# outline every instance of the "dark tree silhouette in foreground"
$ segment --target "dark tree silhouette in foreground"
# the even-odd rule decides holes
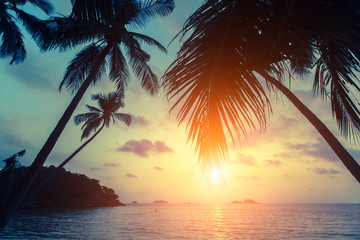
[[[254,129],[258,123],[261,129],[265,129],[267,113],[272,111],[261,81],[264,77],[270,90],[277,88],[288,98],[311,123],[322,136],[353,176],[360,182],[360,166],[322,122],[287,88],[282,83],[288,75],[305,75],[315,68],[314,92],[330,98],[333,114],[343,135],[357,140],[360,132],[360,115],[358,98],[360,89],[359,80],[355,73],[359,72],[360,46],[360,2],[352,0],[339,1],[335,0],[271,0],[267,1],[257,0],[207,0],[187,21],[181,33],[191,35],[184,43],[175,60],[164,77],[164,85],[169,99],[179,96],[172,109],[179,108],[177,118],[179,123],[188,120],[189,138],[195,145],[201,166],[208,167],[221,164],[226,158],[228,150],[224,132],[228,130],[234,143],[236,137],[246,136],[247,129]]]
[[[45,13],[48,14],[52,13],[54,7],[46,0],[4,0],[0,2],[0,37],[1,35],[0,44],[1,42],[0,51],[0,57],[6,58],[9,57],[11,58],[10,64],[23,62],[26,57],[26,51],[22,33],[18,22],[21,22],[22,24],[36,42],[39,43],[48,38],[48,29],[45,22],[30,14],[21,9],[25,4],[31,4],[40,9]]]

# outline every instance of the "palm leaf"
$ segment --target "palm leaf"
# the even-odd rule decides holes
[[[47,42],[50,34],[51,34],[47,24],[43,21],[32,15],[25,12],[24,11],[17,8],[13,8],[12,10],[14,10],[17,14],[18,19],[20,19],[27,30],[38,45],[41,46],[46,42]]]
[[[72,90],[73,93],[78,89],[86,78],[91,78],[94,85],[98,81],[105,70],[106,60],[106,56],[109,50],[109,46],[103,47],[94,44],[90,44],[77,54],[68,67],[66,71],[62,82],[59,87],[59,91],[61,91],[62,87],[66,87],[67,90]]]
[[[74,121],[76,125],[78,125],[90,119],[92,119],[96,117],[99,117],[99,113],[93,111],[89,113],[79,114],[74,117]]]
[[[122,113],[116,113],[112,114],[114,115],[116,119],[123,122],[128,126],[130,126],[132,118],[131,119],[131,115]],[[115,123],[115,118],[114,121]]]
[[[255,128],[255,120],[263,130],[266,125],[266,114],[270,109],[269,102],[263,89],[258,80],[248,68],[244,56],[239,54],[238,41],[238,36],[228,31],[223,26],[223,19],[212,19],[210,26],[214,31],[212,32],[202,24],[200,29],[195,29],[178,54],[177,59],[166,72],[163,78],[165,90],[169,99],[179,96],[170,110],[178,109],[177,119],[180,124],[187,119],[188,140],[192,141],[199,156],[199,162],[202,167],[208,166],[219,165],[226,159],[228,150],[224,130],[228,131],[235,144],[235,135],[239,139],[247,136],[247,129],[251,130]],[[202,35],[201,30],[208,33]]]
[[[54,9],[52,4],[46,0],[27,0],[27,2],[28,2],[39,8],[48,15],[52,13]]]
[[[117,90],[120,91],[124,91],[128,84],[129,78],[129,72],[126,60],[120,49],[118,45],[117,44],[113,46],[111,51],[110,52],[110,71],[109,75],[111,81],[115,82]]]
[[[95,132],[98,127],[99,127],[103,120],[102,118],[93,118],[95,119],[90,119],[84,124],[82,130],[83,128],[83,134],[82,132],[81,140],[88,137],[92,132]]]
[[[12,19],[12,16],[4,12],[2,19],[1,17],[0,22],[2,37],[2,43],[0,47],[0,57],[13,57],[9,64],[16,64],[24,61],[26,57],[26,52],[24,44],[22,37],[23,37],[18,26],[16,24]]]
[[[159,86],[158,80],[157,76],[153,73],[151,69],[147,63],[151,57],[146,52],[141,49],[139,43],[133,38],[129,37],[126,42],[124,42],[126,48],[127,54],[130,58],[129,62],[135,75],[141,80],[142,87],[152,95],[156,94],[158,92]]]
[[[139,5],[139,9],[136,14],[129,22],[130,25],[139,26],[144,26],[153,18],[158,17],[156,16],[164,17],[171,13],[175,7],[175,5],[174,0],[146,0],[148,1],[140,2]]]
[[[100,22],[89,22],[69,17],[54,17],[50,20],[46,21],[47,26],[51,29],[51,36],[45,40],[41,46],[43,50],[50,50],[59,49],[60,51],[64,51],[94,40],[101,40],[104,36],[109,30],[107,26]]]
[[[138,33],[132,32],[128,32],[131,36],[132,37],[136,40],[147,44],[151,46],[155,46],[162,51],[162,52],[167,53],[167,49],[160,43],[154,39],[145,35]]]

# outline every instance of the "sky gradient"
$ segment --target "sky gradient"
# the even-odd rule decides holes
[[[229,140],[230,155],[224,171],[224,182],[210,185],[197,163],[197,158],[192,145],[186,141],[187,137],[184,124],[179,127],[176,121],[176,112],[169,114],[170,104],[166,99],[162,90],[156,97],[149,96],[141,88],[138,80],[133,76],[125,97],[125,108],[119,111],[133,115],[133,124],[129,127],[120,123],[103,130],[95,139],[67,165],[66,169],[101,180],[101,184],[114,189],[122,202],[150,202],[161,199],[176,203],[187,202],[227,202],[249,198],[259,202],[276,203],[292,202],[299,203],[307,203],[360,202],[360,186],[342,164],[317,132],[286,98],[272,93],[270,97],[272,101],[273,112],[269,117],[266,132],[253,131],[248,138],[233,146]],[[71,93],[64,91],[57,91],[67,64],[81,48],[61,53],[55,52],[41,53],[25,32],[28,55],[24,63],[10,66],[9,59],[0,59],[1,86],[0,91],[0,159],[4,159],[16,152],[26,148],[27,153],[20,161],[25,166],[30,165],[70,101]],[[290,88],[332,131],[356,159],[360,159],[360,145],[346,141],[340,136],[336,123],[332,118],[329,103],[313,97],[311,90],[313,75],[293,81]],[[201,4],[199,0],[177,0],[174,12],[166,18],[160,18],[151,22],[146,29],[134,29],[156,39],[166,46],[181,28],[187,17]],[[81,130],[71,121],[67,126],[45,165],[58,165],[80,145]],[[166,55],[154,49],[144,48],[152,54],[151,65],[156,75],[161,76],[174,58],[181,44],[176,40],[168,47],[169,53]],[[86,112],[85,104],[94,105],[90,95],[102,92],[107,93],[114,89],[112,84],[105,75],[100,84],[88,90],[74,114]],[[70,8],[70,0],[55,4],[56,11],[68,15]]]

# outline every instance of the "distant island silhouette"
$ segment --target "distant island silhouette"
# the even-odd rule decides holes
[[[156,204],[160,204],[159,203],[161,204],[165,204],[169,202],[162,200],[156,200],[152,203]]]
[[[247,199],[242,202],[242,201],[235,200],[230,203],[232,204],[257,204],[259,203],[255,201],[250,199]]]
[[[32,199],[23,205],[23,208],[46,208],[50,207],[59,208],[72,208],[95,207],[126,206],[118,200],[118,196],[113,189],[103,186],[99,184],[100,181],[96,179],[92,179],[83,174],[73,173],[62,168]],[[53,171],[56,169],[53,165],[49,167],[43,167],[35,181],[33,186],[35,187]],[[25,175],[29,167],[19,167],[21,168],[16,168],[12,177],[13,179],[12,184],[14,185],[18,184]],[[7,186],[0,186],[0,199],[7,196],[5,196]],[[5,183],[5,176],[0,175],[0,183]]]

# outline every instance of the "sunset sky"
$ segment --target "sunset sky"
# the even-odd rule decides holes
[[[250,198],[259,202],[270,203],[298,202],[303,203],[353,202],[360,203],[360,186],[342,164],[317,132],[286,98],[279,95],[271,94],[273,113],[268,120],[268,125],[265,132],[254,131],[239,144],[233,146],[229,140],[230,155],[224,171],[224,182],[210,185],[203,175],[193,146],[186,141],[187,137],[184,124],[178,127],[176,120],[176,112],[169,114],[170,104],[166,99],[162,90],[156,97],[149,96],[141,88],[138,80],[134,76],[126,93],[125,108],[119,111],[134,115],[133,124],[129,127],[120,123],[114,125],[106,129],[65,167],[69,170],[101,180],[101,184],[114,189],[122,202],[150,202],[161,199],[176,203],[187,202],[219,202],[223,203]],[[41,53],[26,32],[28,57],[23,64],[9,65],[10,59],[0,59],[1,86],[0,91],[0,159],[4,159],[16,152],[26,148],[27,153],[20,161],[25,166],[30,165],[72,98],[70,93],[57,91],[67,64],[81,48],[61,53],[55,52]],[[201,4],[200,0],[177,0],[174,12],[166,18],[159,18],[151,22],[146,29],[135,29],[156,39],[166,46],[181,28],[188,16]],[[311,89],[313,75],[303,79],[297,79],[291,84],[291,88],[296,94],[332,131],[356,159],[360,159],[360,144],[351,144],[340,136],[336,123],[332,118],[329,103],[313,97]],[[81,129],[70,121],[45,165],[58,165],[80,145]],[[155,49],[146,48],[152,55],[151,66],[159,77],[174,59],[180,44],[177,38],[169,47],[167,56]],[[90,95],[102,92],[107,93],[113,90],[113,84],[104,76],[100,84],[89,89],[77,109],[76,114],[86,112],[85,104],[94,105]],[[68,14],[70,10],[70,1],[52,1],[58,13]]]

